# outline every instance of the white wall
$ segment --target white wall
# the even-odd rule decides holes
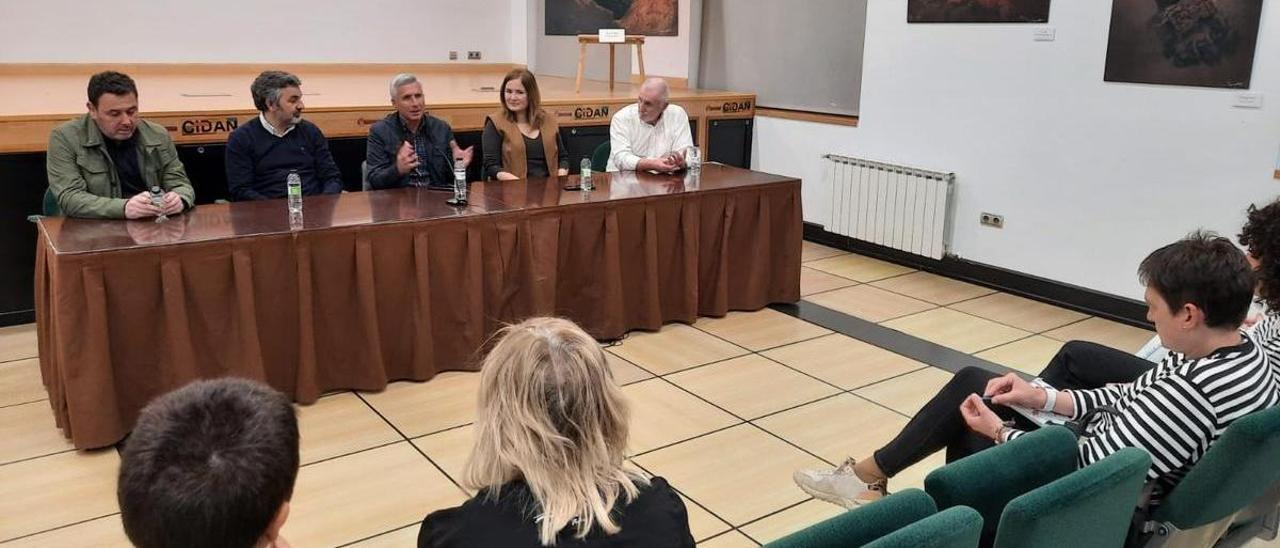
[[[572,78],[576,76],[580,44],[575,36],[545,35],[545,0],[527,0],[529,57],[527,64],[531,70],[537,73]],[[588,45],[584,70],[584,78],[590,80],[609,80],[609,54],[608,47],[599,45]],[[615,81],[625,83],[629,81],[631,61],[631,48],[617,48],[615,60],[614,75]]]
[[[853,128],[760,117],[755,125],[753,166],[759,170],[802,177],[806,220],[822,223],[829,218],[830,192],[819,153],[833,152],[957,173],[958,180],[954,252],[963,258],[1128,297],[1141,298],[1135,275],[1137,264],[1151,250],[1202,226],[1232,236],[1238,232],[1246,205],[1280,196],[1280,182],[1272,178],[1280,139],[1280,3],[1265,2],[1251,90],[1266,93],[1263,110],[1231,108],[1236,91],[1102,82],[1111,2],[1054,1],[1049,25],[1058,29],[1056,42],[1032,42],[1033,25],[906,25],[905,2],[869,2],[860,127]],[[981,211],[1005,215],[1005,229],[978,226]]]
[[[512,0],[367,0],[356,2],[319,2],[300,0],[222,0],[214,1],[150,0],[116,0],[102,3],[77,0],[0,0],[0,63],[31,62],[197,62],[220,63],[272,62],[448,62],[447,51],[458,50],[464,63],[467,49],[482,51],[482,62],[512,63],[516,56],[512,42]],[[521,26],[526,16],[519,14]]]

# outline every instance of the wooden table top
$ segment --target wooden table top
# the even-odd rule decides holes
[[[452,192],[419,188],[406,188],[305,197],[304,222],[301,232],[387,223],[426,222],[544,208],[587,206],[597,203],[699,192],[731,191],[738,188],[799,182],[797,179],[710,163],[704,165],[700,173],[659,174],[630,172],[594,174],[594,191],[563,190],[564,186],[578,184],[578,176],[538,178],[509,182],[475,182],[470,185],[469,205],[457,208],[446,203]],[[150,219],[129,221],[48,217],[37,220],[39,227],[55,254],[80,254],[286,234],[291,232],[286,199],[203,205],[159,224]]]

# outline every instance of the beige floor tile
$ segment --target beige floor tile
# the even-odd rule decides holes
[[[651,373],[620,357],[606,350],[606,356],[615,381],[620,387],[653,377]]]
[[[1038,375],[1063,345],[1064,342],[1037,335],[994,348],[980,353],[975,356],[1033,375]]]
[[[0,406],[6,406],[47,399],[47,394],[42,383],[38,360],[33,358],[0,363]]]
[[[802,246],[802,262],[806,262],[840,255],[849,254],[846,252],[838,249],[808,241],[803,241]]]
[[[1027,337],[1030,333],[950,309],[940,308],[884,322],[883,326],[966,353],[977,352]]]
[[[4,548],[47,548],[70,547],[118,548],[128,548],[132,546],[124,531],[119,513],[24,538],[19,540],[3,544]]]
[[[353,393],[346,392],[321,398],[315,404],[298,406],[298,415],[301,440],[301,463],[305,464],[402,440],[401,436],[363,401]]]
[[[693,327],[682,324],[670,324],[665,326],[658,332],[643,332],[633,331],[621,344],[610,348],[611,352],[657,375],[662,375],[704,364],[747,354],[746,350],[717,338]]]
[[[798,505],[745,526],[741,530],[755,540],[766,544],[775,541],[792,533],[841,514],[846,511],[844,508],[815,499],[807,501]]]
[[[0,327],[0,362],[4,362],[21,359],[32,358],[38,356],[36,326],[34,323],[15,326]]]
[[[1044,335],[1061,341],[1082,340],[1090,341],[1129,352],[1135,352],[1142,348],[1156,334],[1152,331],[1133,327],[1097,317],[1092,317],[1083,321],[1065,326],[1051,331],[1045,332]]]
[[[622,389],[628,400],[631,410],[629,454],[638,454],[738,423],[739,419],[681,390],[662,379],[654,379],[630,385]]]
[[[402,548],[416,546],[421,523],[416,523],[411,525],[364,540],[351,545],[352,547],[367,548]]]
[[[1243,545],[1243,548],[1280,548],[1280,538],[1269,540],[1258,538],[1252,538]]]
[[[928,366],[927,365],[842,334],[833,334],[765,351],[763,355],[847,390],[853,389]]]
[[[909,416],[913,416],[928,401],[952,378],[952,373],[933,367],[927,368],[857,390],[856,394]]]
[[[680,496],[684,503],[689,520],[690,531],[696,543],[730,530],[730,526],[686,497]]]
[[[872,322],[880,322],[925,311],[934,308],[935,305],[890,292],[868,285],[859,285],[806,297],[806,301]]]
[[[983,297],[954,304],[951,308],[1027,331],[1037,333],[1052,329],[1085,319],[1086,315],[1059,307],[1005,293],[997,293]]]
[[[914,271],[914,269],[860,255],[842,255],[806,263],[805,266],[826,272],[841,277],[865,283],[900,275]]]
[[[101,517],[119,512],[116,496],[117,475],[120,461],[116,450],[108,448],[91,452],[71,452],[0,466],[0,483],[5,493],[0,499],[0,541],[44,531],[57,527]]]
[[[637,457],[636,461],[645,468],[666,478],[689,497],[732,524],[740,525],[804,500],[809,497],[792,485],[791,474],[794,469],[819,467],[823,465],[821,461],[750,425],[741,425]]]
[[[0,408],[0,464],[71,450],[75,448],[56,426],[48,401],[36,401],[36,402]]]
[[[472,372],[444,372],[426,382],[394,382],[386,390],[376,393],[361,393],[363,398],[405,435],[412,438],[473,422],[480,374]]]
[[[291,503],[291,514],[281,534],[295,546],[334,546],[365,538],[418,522],[431,511],[458,505],[466,499],[465,495],[407,442],[404,442],[302,467]]]
[[[857,284],[858,282],[806,267],[801,267],[801,296],[807,296]]]
[[[756,425],[824,459],[832,466],[841,464],[848,456],[863,460],[898,434],[907,421],[905,417],[869,401],[851,394],[844,394],[755,421]],[[831,468],[825,465],[818,468]]]
[[[474,441],[474,426],[466,426],[416,439],[412,442],[446,473],[457,482],[461,484],[462,472],[473,447]]]
[[[753,351],[758,351],[820,336],[832,332],[825,328],[768,308],[751,312],[731,312],[722,318],[701,318],[695,323],[695,327]]]
[[[932,455],[902,471],[889,482],[889,489],[891,493],[906,489],[913,488],[923,490],[925,479],[930,472],[945,465],[945,449]]]
[[[877,287],[939,305],[946,305],[959,302],[994,293],[994,290],[926,272],[916,272],[871,283]]]
[[[735,531],[731,531],[702,542],[697,543],[698,548],[756,548],[760,545],[739,532]]]
[[[667,376],[669,381],[742,418],[750,419],[816,400],[840,392],[836,388],[758,355],[753,354]]]

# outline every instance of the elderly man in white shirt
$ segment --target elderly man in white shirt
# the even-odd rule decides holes
[[[637,104],[629,105],[616,113],[612,120],[610,130],[611,152],[607,165],[608,172],[633,171],[675,172],[685,168],[685,152],[693,146],[688,116],[682,107],[669,104],[669,87],[662,78],[650,78],[641,85]]]

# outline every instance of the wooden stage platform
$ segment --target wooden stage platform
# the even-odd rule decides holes
[[[142,117],[166,126],[178,144],[222,143],[233,128],[256,114],[248,87],[259,71],[274,68],[291,71],[302,79],[306,118],[320,126],[328,138],[366,136],[370,125],[391,111],[388,83],[396,72],[414,72],[423,81],[429,112],[449,122],[457,133],[482,129],[485,115],[498,108],[498,90],[503,75],[515,65],[493,64],[400,65],[382,64],[340,65],[279,64],[275,65],[0,65],[0,96],[6,99],[0,106],[0,153],[45,151],[50,131],[59,123],[85,112],[85,91],[89,75],[102,70],[119,70],[132,76],[138,84]],[[555,115],[561,126],[584,126],[606,124],[613,112],[635,101],[639,89],[635,84],[620,83],[612,93],[605,81],[584,81],[581,93],[575,93],[573,78],[538,75],[544,107]],[[672,102],[685,108],[697,125],[697,136],[707,136],[708,122],[720,118],[742,119],[754,116],[755,94],[708,90],[672,89]]]

